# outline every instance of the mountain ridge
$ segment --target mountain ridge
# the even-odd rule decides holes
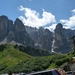
[[[29,36],[25,29],[25,27],[21,20],[20,20],[17,18],[14,23],[5,16],[3,15],[4,16],[0,16],[0,36],[1,34],[0,39],[1,41],[0,42],[4,40],[5,39],[6,39],[6,43],[10,43],[11,41],[15,41],[16,43],[20,43],[27,46],[32,46],[33,47],[34,46],[34,42],[33,41]],[[28,40],[29,40],[29,41],[28,42]]]
[[[9,20],[7,16],[2,15],[1,17],[0,15],[0,44],[7,43],[20,44],[26,46],[28,46],[34,48],[38,48],[46,50],[51,51],[53,50],[54,52],[61,53],[67,53],[71,51],[72,49],[73,44],[72,44],[70,40],[67,40],[74,35],[75,35],[75,30],[72,30],[63,28],[62,24],[60,23],[57,24],[55,29],[54,32],[54,33],[47,29],[45,29],[41,27],[39,29],[25,26],[20,19],[17,18],[14,22],[14,24],[12,20]]]

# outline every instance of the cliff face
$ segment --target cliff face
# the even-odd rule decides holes
[[[64,29],[62,25],[63,24],[58,23],[55,30],[54,31],[54,44],[53,49],[55,52],[66,53],[72,50],[72,44],[71,40],[69,40],[70,37],[74,35],[74,31],[73,31],[69,29]]]
[[[13,21],[9,20],[6,16],[2,15],[4,16],[0,16],[0,44],[5,43],[15,43],[20,44],[31,47],[39,48],[51,51],[63,53],[66,53],[72,50],[72,45],[73,45],[71,41],[70,39],[69,41],[69,38],[75,35],[75,30],[65,29],[63,28],[62,24],[58,23],[56,26],[56,27],[53,34],[50,30],[46,29],[45,29],[41,27],[39,29],[25,26],[24,25],[20,19],[19,21],[18,17],[13,24]]]
[[[5,38],[12,27],[13,24],[11,20],[7,20],[9,19],[5,16],[1,16],[0,19],[0,41],[1,41]],[[9,24],[10,24],[10,25],[9,26]]]
[[[39,28],[39,33],[38,31],[39,35],[37,42],[36,43],[38,47],[39,45],[39,47],[44,49],[51,50],[52,46],[53,35],[54,34],[47,29],[43,30],[41,30]]]
[[[11,41],[15,41],[15,43],[20,43],[26,46],[34,46],[34,42],[33,41],[29,36],[25,29],[25,27],[23,23],[22,24],[21,20],[17,19],[16,20],[13,25],[13,22],[10,20],[5,16],[1,16],[0,19],[0,43],[2,40],[2,43],[5,39],[6,40],[5,43],[10,43]]]
[[[45,29],[41,27],[39,29],[28,27],[26,27],[26,29],[30,36],[34,41],[35,43],[35,47],[38,48],[44,49],[47,50],[51,50],[52,46],[53,34],[52,32],[47,29]]]
[[[34,44],[32,40],[29,36],[25,29],[25,27],[23,23],[22,24],[21,20],[17,19],[16,20],[14,23],[14,27],[13,31],[15,36],[15,42],[18,42],[25,45],[29,46],[33,46]]]
[[[71,37],[75,35],[75,30],[65,29],[63,27],[61,23],[58,23],[56,26],[55,31],[54,29],[54,33],[53,33],[47,29],[43,29],[42,27],[38,29],[30,27],[26,27],[26,31],[29,33],[30,37],[34,40],[35,44],[36,49],[37,48],[40,48],[52,51],[52,52],[63,53],[67,53],[71,51],[73,46],[72,41],[68,39]]]

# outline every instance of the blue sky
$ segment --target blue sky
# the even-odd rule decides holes
[[[24,24],[25,25],[39,28],[41,26],[45,28],[47,28],[51,30],[53,30],[55,28],[56,24],[60,22],[61,23],[62,23],[64,28],[66,28],[75,29],[75,0],[0,0],[0,16],[3,15],[5,15],[10,19],[14,21],[15,21],[16,18],[19,18]]]

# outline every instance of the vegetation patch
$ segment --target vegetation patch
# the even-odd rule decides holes
[[[65,63],[69,63],[68,62],[73,60],[72,57],[74,56],[74,52],[73,51],[67,54],[52,54],[48,56],[39,56],[35,57],[34,55],[34,57],[30,55],[27,53],[20,51],[19,48],[14,45],[6,44],[5,45],[1,45],[0,48],[1,49],[0,52],[0,75],[1,73],[12,72],[10,73],[17,72],[26,72],[27,73],[28,72],[39,71],[48,69],[59,68]]]

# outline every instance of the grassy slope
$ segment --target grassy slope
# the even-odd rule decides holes
[[[67,55],[59,54],[49,56],[35,57],[33,57],[16,49],[15,50],[14,45],[8,45],[10,44],[6,45],[3,51],[0,51],[0,73],[4,73],[2,72],[7,71],[11,69],[12,70],[14,71],[12,72],[16,71],[14,72],[18,71],[16,72],[25,71],[36,71],[41,70],[50,69],[62,66],[63,64],[69,61],[69,58],[70,60],[73,55],[73,53],[69,53],[68,55],[66,54]]]
[[[69,55],[56,54],[56,55],[47,56],[37,57],[33,58],[35,59],[30,59],[30,60],[26,62],[22,62],[14,67],[13,69],[12,67],[13,72],[17,72],[23,71],[26,72],[39,71],[49,69],[58,68],[62,66],[63,64],[68,62],[71,57]],[[15,71],[14,70],[15,68]]]
[[[6,45],[6,46],[3,51],[0,51],[0,70],[9,69],[19,63],[23,61],[26,61],[32,58],[33,58],[33,57],[29,55],[19,51],[20,50],[16,50],[13,45]]]

